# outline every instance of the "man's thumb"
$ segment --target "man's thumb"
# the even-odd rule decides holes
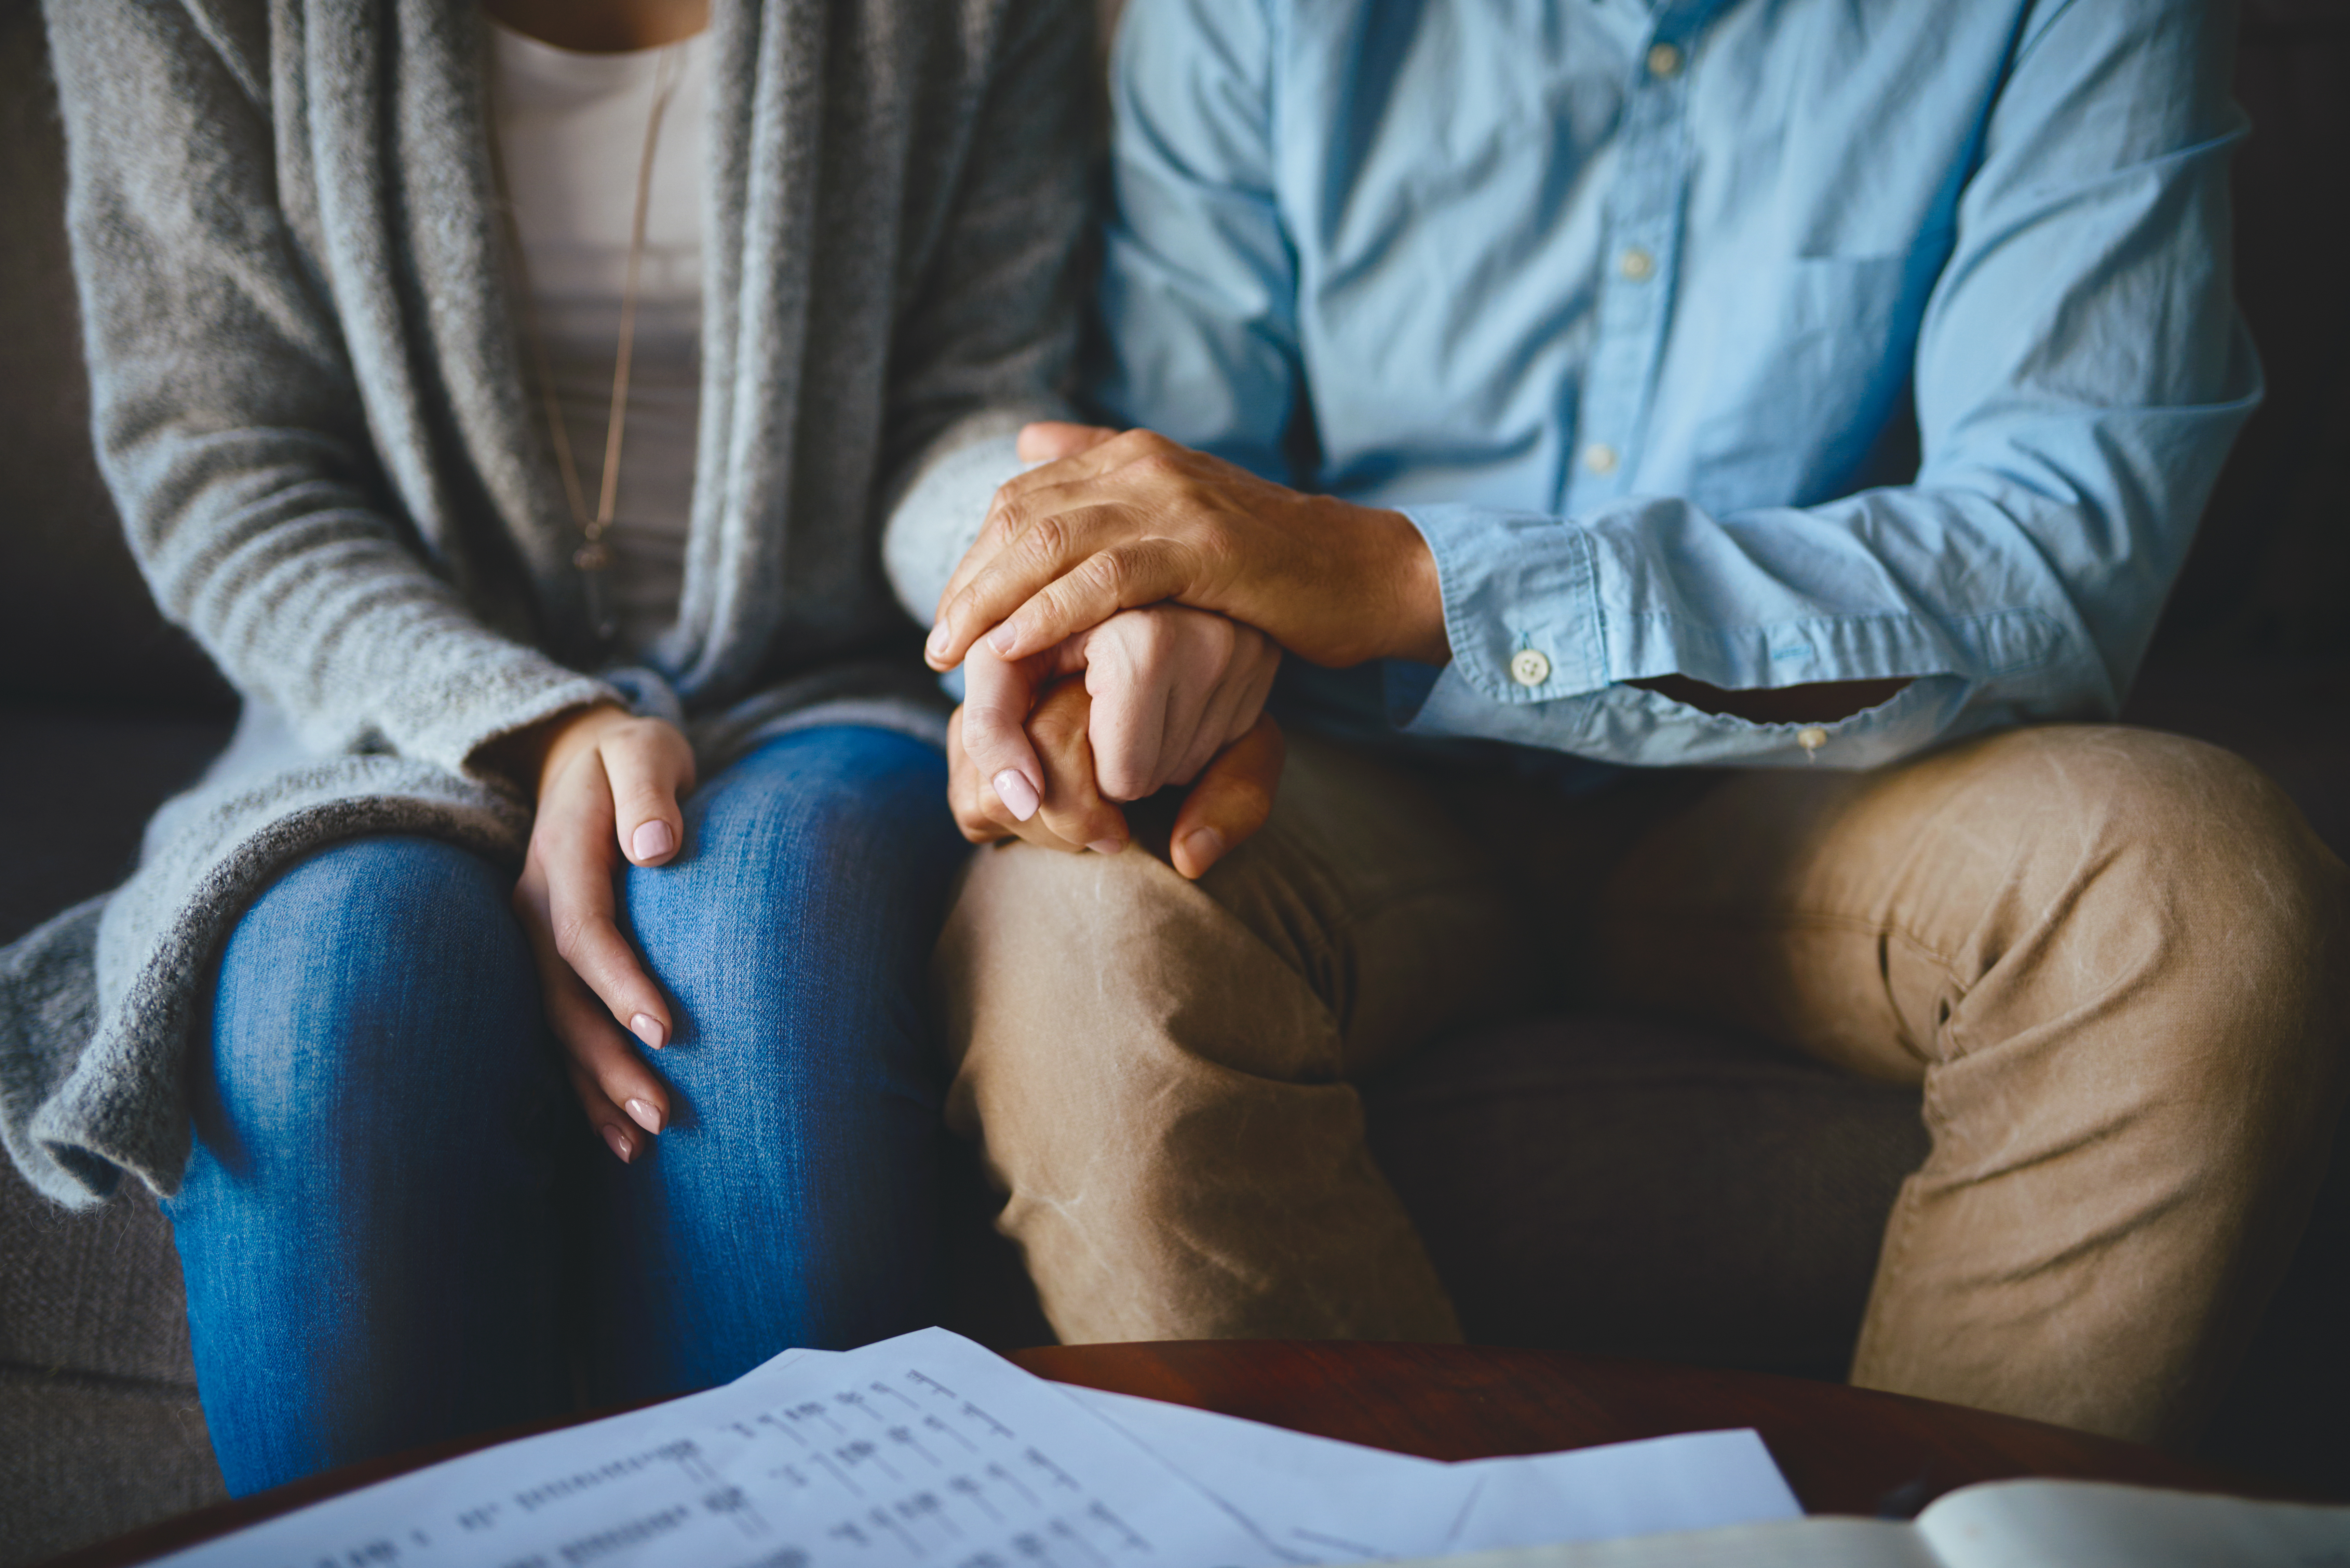
[[[1211,761],[1189,792],[1178,815],[1170,837],[1170,857],[1177,871],[1187,878],[1195,879],[1263,826],[1271,813],[1285,756],[1285,742],[1278,725],[1270,715],[1261,715],[1253,726]]]

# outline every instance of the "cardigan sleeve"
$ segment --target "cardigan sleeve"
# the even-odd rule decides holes
[[[95,444],[142,571],[164,615],[190,630],[243,694],[279,710],[309,751],[387,750],[463,773],[484,743],[567,708],[612,696],[609,689],[481,624],[452,585],[429,566],[415,528],[390,499],[350,358],[324,282],[297,248],[278,202],[265,26],[223,23],[219,5],[196,10],[151,0],[51,0],[47,16],[68,147],[68,220],[91,378]]]
[[[880,494],[885,497],[884,562],[900,604],[923,627],[931,621],[938,594],[974,537],[994,487],[1019,471],[1012,448],[1019,426],[1033,420],[1073,417],[1062,392],[1074,354],[1091,213],[1089,165],[1097,140],[1093,7],[1080,0],[1016,0],[1005,8],[951,203],[899,325],[889,387],[889,439]]]

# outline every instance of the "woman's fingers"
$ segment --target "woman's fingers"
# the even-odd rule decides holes
[[[1269,816],[1277,790],[1286,746],[1277,723],[1268,715],[1261,715],[1250,730],[1208,764],[1180,806],[1170,837],[1170,858],[1177,871],[1188,878],[1197,879],[1226,854],[1262,827]]]
[[[1253,693],[1246,670],[1232,671],[1209,693],[1203,709],[1191,718],[1190,726],[1170,740],[1170,765],[1160,785],[1193,783],[1214,757],[1253,725],[1263,701],[1261,694]]]
[[[693,784],[691,749],[674,726],[598,707],[576,715],[548,741],[540,764],[536,819],[513,904],[533,950],[548,1023],[562,1045],[569,1077],[584,1110],[617,1158],[630,1161],[671,1118],[668,1091],[629,1037],[656,1048],[667,1044],[674,1027],[667,1002],[618,924],[614,880],[623,857],[644,867],[670,861],[682,846],[682,818],[677,797]]]
[[[549,1018],[564,1051],[567,1074],[588,1117],[616,1157],[629,1163],[667,1126],[670,1116],[668,1088],[576,980],[562,993],[550,997]]]
[[[673,1029],[668,1003],[617,923],[614,808],[609,783],[599,752],[590,751],[575,759],[543,794],[530,852],[544,877],[546,929],[554,950],[621,1025],[650,1047],[665,1046]]]
[[[1049,463],[1079,454],[1115,438],[1121,432],[1115,428],[1091,426],[1065,421],[1035,421],[1022,428],[1016,441],[1016,454],[1022,462],[1037,464]]]
[[[1097,783],[1093,755],[1087,736],[1091,701],[1082,680],[1064,680],[1046,693],[1028,719],[1027,732],[1045,767],[1046,785],[1036,823],[1060,841],[1107,854],[1123,851],[1130,836],[1123,814],[1103,798]]]
[[[1192,683],[1211,684],[1216,672],[1202,661],[1181,659],[1179,636],[1170,635],[1169,612],[1150,610],[1120,615],[1082,637],[1086,688],[1090,699],[1087,737],[1097,790],[1110,801],[1139,800],[1157,790],[1172,706]]]
[[[559,950],[551,913],[552,900],[544,864],[535,848],[515,893],[515,904],[533,951],[549,1024],[564,1051],[567,1074],[588,1119],[616,1156],[627,1162],[641,1150],[645,1136],[657,1135],[670,1119],[669,1098],[665,1085],[647,1065]]]
[[[979,779],[993,792],[1016,824],[1033,818],[1043,798],[1046,774],[1025,732],[1025,722],[1045,673],[1037,660],[1009,664],[982,647],[965,661],[965,699],[962,711],[961,744]]]
[[[683,824],[680,799],[693,788],[694,765],[691,746],[674,726],[656,721],[640,720],[616,726],[598,741],[596,750],[601,760],[613,805],[615,830],[619,851],[637,866],[664,865],[682,848]]]

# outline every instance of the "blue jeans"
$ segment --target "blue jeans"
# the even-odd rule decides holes
[[[206,1052],[192,1071],[197,1146],[170,1213],[183,1266],[198,1382],[212,1438],[231,1490],[243,1495],[338,1463],[570,1409],[578,1365],[597,1402],[669,1394],[724,1381],[788,1345],[851,1346],[928,1322],[939,1076],[923,1024],[923,971],[963,846],[944,806],[944,764],[934,749],[885,730],[834,726],[779,737],[710,781],[685,804],[686,853],[666,868],[626,871],[623,905],[630,934],[676,1004],[675,1042],[650,1058],[675,1088],[673,1123],[632,1166],[621,1167],[591,1136],[558,1071],[527,947],[508,906],[512,876],[469,852],[430,839],[383,836],[330,847],[294,867],[253,905],[225,945]]]

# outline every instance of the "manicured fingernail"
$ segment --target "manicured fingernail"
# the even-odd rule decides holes
[[[632,1119],[650,1133],[657,1135],[663,1129],[661,1113],[650,1102],[641,1098],[631,1098],[626,1102],[624,1107]]]
[[[1212,863],[1224,853],[1226,846],[1222,835],[1211,827],[1203,826],[1195,830],[1185,837],[1185,846],[1193,864],[1203,866]]]
[[[1025,776],[1014,769],[1006,769],[993,778],[993,786],[999,798],[1018,820],[1024,823],[1035,815],[1040,803],[1037,792]]]
[[[1117,855],[1127,846],[1125,840],[1110,837],[1106,837],[1092,842],[1087,847],[1093,852],[1107,855]]]
[[[649,860],[668,855],[675,846],[675,836],[669,824],[662,820],[655,819],[642,824],[636,831],[632,840],[634,853],[639,860]]]
[[[926,642],[927,652],[934,659],[943,659],[951,639],[951,628],[942,620],[934,626]]]
[[[666,1044],[666,1030],[660,1021],[648,1014],[639,1012],[631,1019],[629,1026],[631,1031],[642,1043],[653,1049],[661,1049]]]
[[[987,640],[991,648],[999,655],[1007,655],[1014,645],[1018,635],[1016,623],[1008,621],[998,627],[989,634]]]
[[[624,1163],[629,1163],[632,1160],[634,1146],[631,1139],[616,1126],[608,1125],[601,1128],[604,1138],[614,1154]]]

